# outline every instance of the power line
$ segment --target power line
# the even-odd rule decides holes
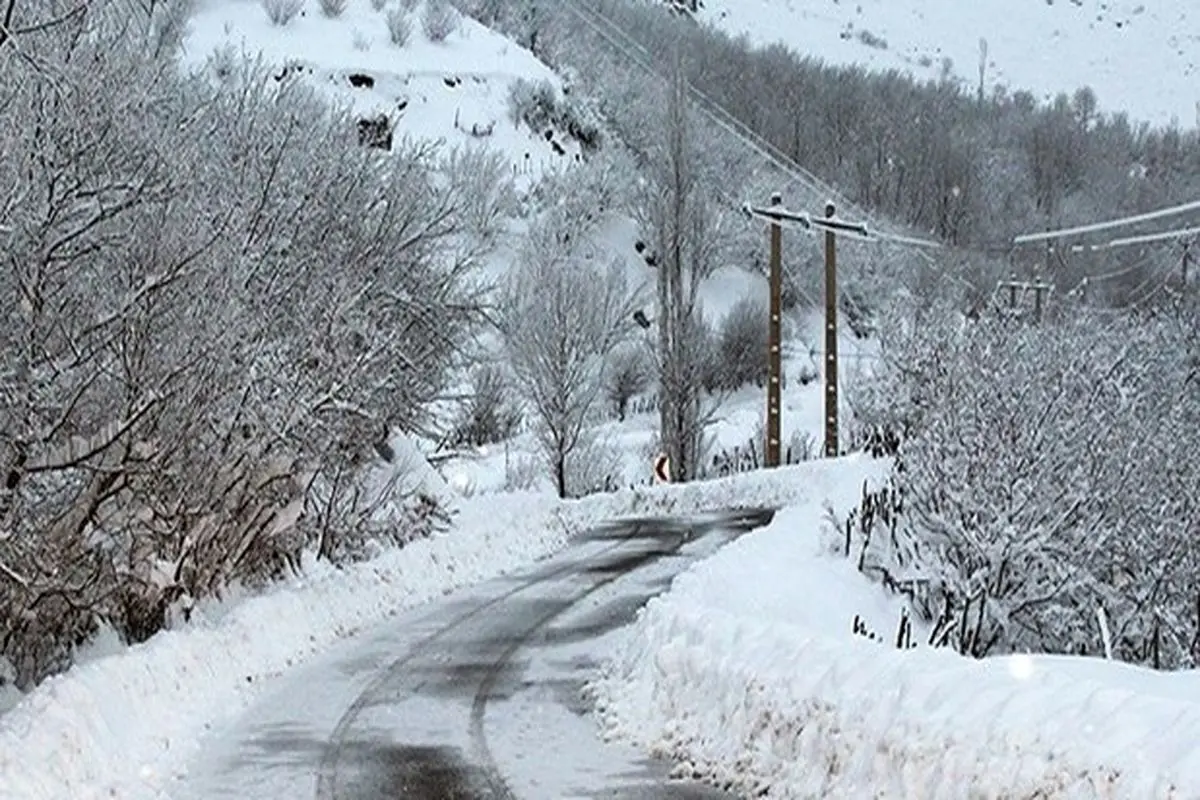
[[[799,183],[812,192],[822,192],[842,206],[867,219],[872,217],[834,187],[800,165],[686,79],[682,85],[697,109],[713,124],[740,141],[764,160],[787,175],[792,183]],[[655,66],[652,54],[613,20],[575,0],[564,4],[584,24],[622,56],[654,78],[666,80]],[[1052,231],[1021,235],[1013,238],[1013,246],[1102,231],[1183,214],[1200,208],[1200,200],[1189,203],[1108,221]],[[927,265],[943,276],[979,292],[984,291],[969,280],[946,271],[918,248],[941,247],[939,243],[924,239],[873,230],[864,225],[858,231],[850,230],[838,232],[866,240],[883,241],[914,249]],[[1186,237],[1200,232],[1200,228],[1136,237],[1127,237],[1109,242],[1106,247],[1118,247]],[[1185,254],[1184,269],[1186,275],[1187,262]]]
[[[1087,275],[1073,288],[1067,294],[1069,295],[1075,293],[1082,287],[1095,282],[1101,282],[1126,275],[1141,269],[1156,258],[1158,254],[1152,254],[1143,257],[1132,264],[1118,269],[1096,275]]]
[[[834,187],[797,163],[727,111],[718,103],[688,81],[684,81],[684,87],[697,107],[712,123],[740,141],[797,183],[801,184],[814,193],[823,193],[839,205],[869,219],[869,215]],[[650,53],[620,27],[602,14],[586,7],[577,0],[569,0],[564,5],[595,33],[630,61],[655,78],[666,80],[654,65]],[[600,27],[608,28],[607,32]]]
[[[1200,210],[1200,200],[1135,215],[1112,220],[1050,231],[1018,235],[1013,238],[1013,244],[1018,245],[1049,241],[1083,234],[1094,233],[1156,220]]]
[[[1158,233],[1140,235],[1114,239],[1104,243],[1089,245],[1074,245],[1070,248],[1072,252],[1095,251],[1141,244],[1146,244],[1165,241],[1184,239],[1200,235],[1200,226],[1181,229],[1171,230]]]

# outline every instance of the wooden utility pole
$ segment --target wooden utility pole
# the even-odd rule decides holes
[[[824,455],[830,458],[839,456],[838,415],[838,360],[837,315],[838,307],[836,249],[836,235],[834,230],[827,228],[825,232],[825,407],[825,432]],[[825,218],[832,219],[837,211],[831,201],[825,208]]]
[[[781,351],[782,275],[782,226],[777,219],[770,223],[769,302],[768,343],[767,419],[764,450],[766,467],[776,467],[780,465],[781,436],[781,380],[782,376]],[[771,209],[779,209],[782,205],[782,196],[776,192],[770,199]]]
[[[804,212],[790,211],[782,207],[780,195],[775,194],[769,207],[742,206],[742,211],[750,218],[767,219],[770,225],[771,260],[770,266],[771,299],[769,327],[768,423],[766,436],[765,463],[769,466],[779,466],[780,365],[780,325],[782,282],[781,227],[784,222],[795,225],[812,234],[822,230],[825,234],[825,286],[826,292],[825,337],[825,431],[823,452],[826,457],[837,457],[840,453],[838,429],[838,359],[837,314],[838,305],[836,241],[838,235],[852,236],[864,241],[876,241],[865,223],[835,219],[836,210],[833,203],[826,204],[824,218],[814,217]],[[926,244],[916,239],[897,239],[909,244]]]

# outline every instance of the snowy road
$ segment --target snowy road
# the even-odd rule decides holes
[[[174,795],[181,798],[315,798],[319,800],[537,798],[721,798],[730,796],[699,785],[668,780],[669,764],[649,761],[633,747],[601,741],[580,690],[615,637],[649,598],[665,590],[672,577],[694,561],[771,518],[767,513],[624,523],[593,532],[556,557],[525,571],[448,596],[442,601],[401,615],[287,676],[229,731],[214,731],[210,747]]]

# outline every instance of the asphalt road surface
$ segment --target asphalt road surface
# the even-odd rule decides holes
[[[648,759],[634,747],[602,740],[581,688],[639,609],[687,565],[770,519],[770,512],[749,512],[690,519],[628,521],[589,533],[560,554],[525,571],[476,586],[394,618],[290,674],[227,731],[214,731],[211,744],[177,792],[179,798],[314,798],[318,800],[405,798],[412,800],[563,800],[570,798],[608,798],[632,800],[733,797],[709,787],[668,778],[672,765]]]

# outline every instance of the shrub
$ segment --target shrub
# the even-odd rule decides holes
[[[31,136],[24,125],[0,125],[0,152],[26,153],[19,170],[0,158],[1,182],[17,197],[51,197],[46,203],[8,204],[2,222],[28,234],[6,237],[6,255],[22,263],[48,265],[42,241],[72,241],[55,270],[31,270],[29,296],[55,296],[38,325],[20,315],[0,315],[0,342],[28,341],[30,348],[0,347],[0,628],[0,679],[26,688],[70,664],[79,646],[106,628],[128,643],[150,638],[180,611],[236,586],[254,587],[297,567],[310,530],[323,558],[355,552],[360,532],[382,543],[430,530],[433,511],[404,488],[380,507],[361,479],[388,431],[411,428],[445,389],[477,295],[458,266],[470,259],[456,208],[464,177],[446,168],[439,152],[406,145],[388,159],[408,181],[382,173],[371,154],[346,145],[349,117],[332,111],[312,86],[221,56],[214,67],[224,83],[171,71],[147,56],[144,28],[96,11],[71,26],[53,26],[26,34],[35,63],[0,47],[0,74],[13,77],[5,111],[15,120],[37,120],[45,136]],[[56,154],[62,142],[86,140],[94,157],[71,162],[72,185],[55,194],[64,173]],[[254,231],[254,258],[241,260],[233,232]],[[18,296],[16,277],[0,269],[0,296]],[[324,204],[295,202],[299,196],[338,197],[336,213]],[[236,285],[246,290],[233,301],[205,290]],[[228,209],[219,221],[207,214],[218,195]],[[58,113],[38,116],[42,101],[53,93]],[[230,181],[227,153],[237,153],[238,180]],[[95,186],[109,186],[112,202],[96,203]],[[161,92],[125,92],[130,85],[157,87]],[[305,136],[292,136],[296,120],[304,120]],[[42,409],[53,409],[58,421],[49,427]],[[389,292],[361,292],[369,285],[388,286]]]
[[[460,22],[457,10],[446,0],[427,0],[421,21],[425,36],[432,42],[438,43],[443,42],[454,32],[458,29]]]
[[[505,375],[499,368],[489,365],[477,368],[472,376],[473,391],[460,410],[458,420],[451,437],[451,446],[456,447],[485,445],[505,440],[516,434],[521,424],[521,414],[511,401],[511,391]]]
[[[605,390],[613,411],[620,421],[626,419],[631,399],[646,390],[650,385],[653,374],[652,366],[645,350],[639,343],[621,349],[614,354],[608,368]]]
[[[347,0],[318,0],[319,6],[322,14],[329,18],[337,18],[344,12],[347,5]]]
[[[509,107],[510,118],[515,122],[525,122],[530,128],[539,133],[548,128],[559,129],[580,143],[584,150],[591,152],[598,150],[602,142],[601,130],[595,112],[575,96],[561,97],[553,85],[547,80],[533,81],[519,79],[510,84]]]
[[[858,40],[863,44],[874,49],[884,50],[888,50],[888,42],[885,38],[866,29],[861,29],[857,35]]]
[[[545,477],[545,468],[541,459],[535,455],[528,453],[517,453],[510,458],[506,456],[504,491],[509,492],[529,491],[535,488]]]
[[[278,26],[287,25],[301,10],[303,6],[303,0],[261,0],[264,9],[271,23]]]
[[[768,333],[767,328],[767,308],[760,300],[745,298],[734,305],[722,323],[718,341],[718,388],[733,390],[750,383],[760,386],[765,385],[767,366]]]
[[[408,43],[412,32],[412,25],[406,12],[401,8],[394,8],[387,13],[386,20],[390,40],[394,45],[402,47]]]
[[[863,500],[875,515],[884,504],[898,513],[882,533],[860,530],[859,566],[906,591],[934,629],[933,640],[977,657],[1000,652],[1101,653],[1097,608],[1113,621],[1115,656],[1157,667],[1194,667],[1200,655],[1195,638],[1199,623],[1193,575],[1200,558],[1197,536],[1196,406],[1178,330],[1159,321],[1106,318],[1103,325],[1087,317],[1034,326],[987,318],[968,323],[938,309],[886,343],[895,345],[856,412],[878,449],[899,452],[893,496]]]
[[[371,4],[372,8],[376,11],[382,11],[387,4],[387,0],[371,0]]]
[[[611,492],[621,488],[623,481],[623,451],[611,440],[599,438],[590,430],[585,432],[579,443],[568,455],[566,461],[566,497],[577,498],[601,492]]]

